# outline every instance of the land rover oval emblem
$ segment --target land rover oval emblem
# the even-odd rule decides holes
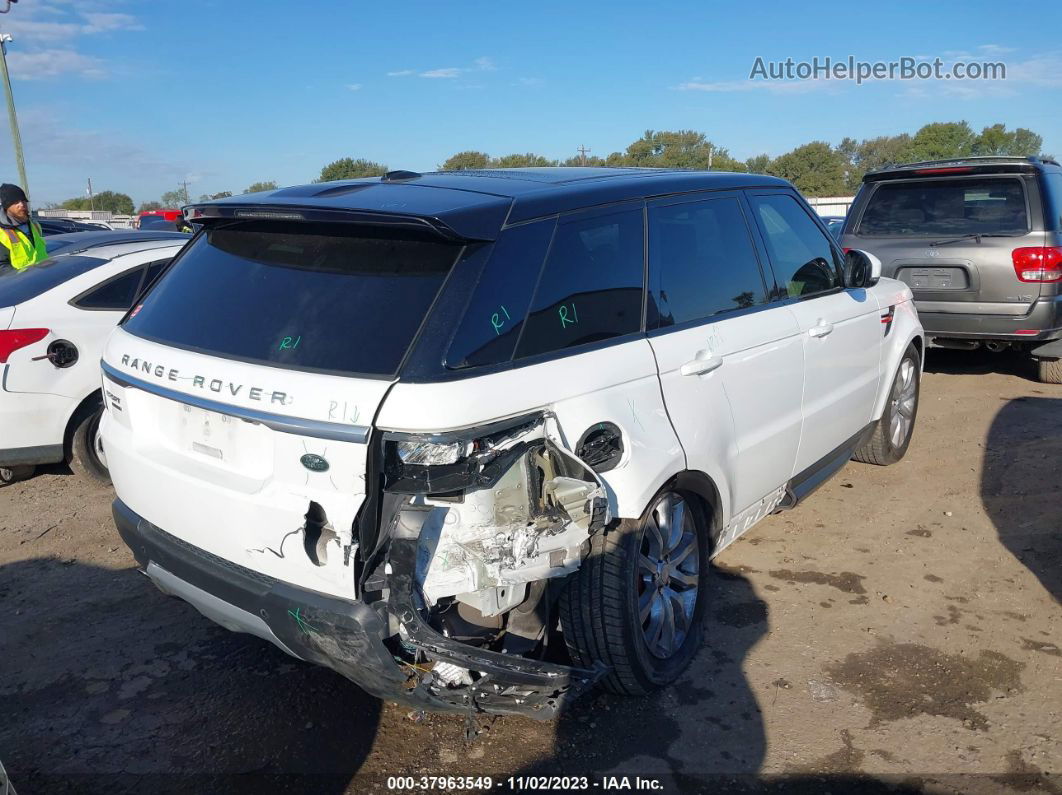
[[[313,472],[326,472],[329,468],[329,464],[326,459],[319,455],[311,453],[307,453],[301,457],[300,461],[304,467]]]

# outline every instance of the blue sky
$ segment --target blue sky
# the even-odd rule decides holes
[[[530,151],[566,158],[582,144],[601,155],[622,149],[648,129],[696,129],[741,159],[764,152],[775,156],[808,141],[912,132],[925,122],[966,119],[977,129],[992,123],[1029,127],[1044,136],[1044,150],[1062,156],[1062,46],[1057,35],[1062,13],[1054,2],[879,3],[873,11],[857,5],[681,2],[470,2],[333,2],[322,0],[199,0],[183,3],[82,0],[22,0],[0,19],[0,30],[15,36],[8,50],[33,200],[39,204],[83,194],[88,176],[96,189],[128,192],[139,204],[187,179],[191,196],[225,190],[237,192],[258,179],[293,185],[314,179],[324,164],[341,156],[364,157],[398,168],[430,171],[456,150],[475,148],[497,155]],[[914,57],[1005,62],[1006,81],[874,81],[860,86],[835,80],[768,83],[747,79],[755,59],[846,58],[870,61]],[[0,179],[18,180],[7,125],[0,123]]]

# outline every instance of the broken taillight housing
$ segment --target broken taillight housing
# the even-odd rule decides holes
[[[1054,246],[1045,247],[1025,247],[1017,248],[1012,251],[1013,266],[1018,279],[1023,282],[1056,282],[1062,280],[1062,247]]]
[[[50,329],[38,328],[30,328],[28,329],[20,329],[0,330],[0,363],[7,363],[9,356],[15,351],[39,341],[48,335]]]
[[[385,488],[396,493],[450,493],[483,486],[495,480],[527,447],[517,439],[543,421],[541,413],[466,430],[442,434],[385,433],[383,441]]]

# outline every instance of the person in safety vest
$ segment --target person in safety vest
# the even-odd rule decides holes
[[[19,272],[48,258],[44,237],[40,226],[32,221],[27,197],[24,191],[17,185],[5,183],[0,186],[0,271],[13,269]]]

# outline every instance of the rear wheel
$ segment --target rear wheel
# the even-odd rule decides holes
[[[1038,380],[1042,383],[1058,384],[1062,383],[1062,359],[1039,359],[1037,363],[1038,365]]]
[[[602,664],[610,669],[603,682],[608,691],[639,696],[671,683],[680,676],[701,646],[709,541],[707,520],[695,496],[669,489],[658,495],[640,520],[621,520],[591,538],[591,552],[573,576],[562,598],[560,612],[564,638],[574,662],[584,668]]]
[[[99,430],[103,408],[99,407],[80,422],[74,431],[71,440],[71,454],[70,467],[78,474],[104,486],[111,483]]]
[[[22,466],[4,467],[0,467],[0,486],[7,485],[32,477],[35,472],[36,467],[32,465],[20,465]]]
[[[878,465],[887,465],[895,463],[904,457],[911,440],[917,414],[919,391],[919,357],[917,349],[912,344],[905,352],[895,373],[893,383],[882,416],[877,423],[869,440],[853,454],[853,458],[860,462]]]

